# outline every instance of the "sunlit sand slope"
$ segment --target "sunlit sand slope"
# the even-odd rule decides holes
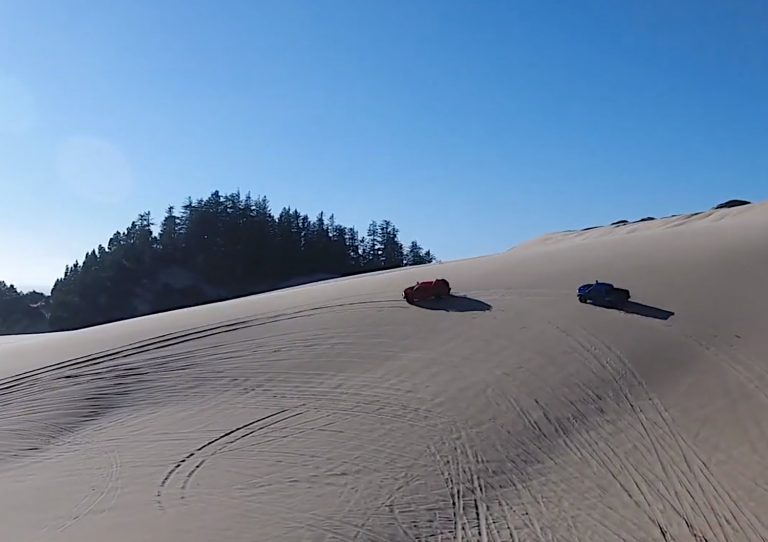
[[[3,340],[0,350],[0,541],[422,541],[587,541],[618,540],[735,541],[768,539],[768,205],[751,206],[639,224],[547,236],[500,255],[326,282],[74,332]],[[575,288],[598,278],[632,290],[632,302],[626,312],[577,303]],[[407,305],[399,296],[406,285],[439,276],[449,279],[458,297],[424,307]]]

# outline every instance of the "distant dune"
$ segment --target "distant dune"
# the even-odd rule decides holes
[[[768,204],[764,203],[545,236],[499,255],[344,278],[72,332],[0,338],[0,540],[5,541],[529,541],[741,541],[768,540],[768,318]],[[598,279],[630,289],[635,309],[625,312],[577,303],[576,287]],[[409,306],[399,297],[405,285],[439,276],[449,279],[457,297],[423,307]]]

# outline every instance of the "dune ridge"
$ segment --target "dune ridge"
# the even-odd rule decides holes
[[[0,539],[17,541],[256,540],[435,541],[695,541],[768,540],[768,471],[764,457],[768,436],[768,342],[765,309],[768,298],[768,204],[764,203],[626,225],[543,236],[502,254],[334,280],[72,332],[5,338],[0,341]],[[630,289],[637,304],[674,314],[663,320],[643,311],[625,312],[578,304],[575,287],[598,278]],[[426,308],[407,305],[399,296],[406,285],[435,277],[449,278],[458,298]]]

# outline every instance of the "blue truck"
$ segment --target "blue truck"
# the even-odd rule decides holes
[[[630,294],[629,290],[615,287],[612,283],[600,282],[596,280],[594,283],[583,284],[578,288],[577,295],[579,301],[583,303],[591,303],[597,305],[616,307],[620,307],[626,304],[630,298]]]

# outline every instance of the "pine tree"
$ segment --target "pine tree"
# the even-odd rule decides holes
[[[366,235],[363,239],[362,244],[362,265],[364,269],[371,270],[377,269],[381,267],[382,259],[382,241],[380,237],[380,229],[379,225],[376,221],[372,221],[369,225]]]
[[[175,215],[175,207],[169,206],[166,211],[166,215],[162,222],[158,239],[160,251],[165,262],[172,262],[178,259],[182,246],[182,237],[183,233],[180,228],[180,222],[179,217]]]
[[[7,284],[3,281],[0,281],[0,299],[5,299],[17,297],[21,295],[13,284]]]
[[[405,255],[405,265],[407,266],[420,265],[424,263],[423,260],[424,258],[423,249],[416,241],[412,241]]]
[[[361,239],[359,233],[354,227],[346,228],[345,242],[347,249],[347,259],[350,270],[360,270],[363,266],[363,257],[361,245]]]
[[[386,268],[399,267],[403,265],[404,260],[403,247],[398,237],[399,233],[398,229],[388,220],[383,220],[379,226],[380,230],[381,254],[381,267]]]

